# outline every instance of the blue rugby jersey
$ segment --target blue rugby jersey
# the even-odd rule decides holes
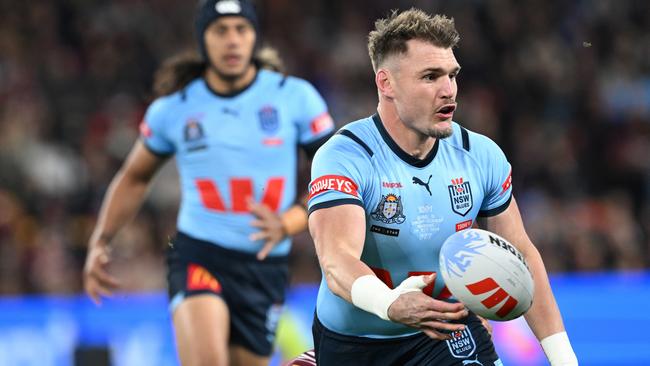
[[[498,214],[507,208],[511,199],[511,167],[501,149],[489,138],[466,130],[454,122],[452,137],[437,140],[429,155],[421,160],[414,158],[399,148],[386,131],[378,114],[347,125],[319,149],[313,161],[309,206],[309,211],[345,204],[355,204],[364,207],[366,216],[366,236],[361,259],[392,289],[409,276],[437,272],[439,250],[445,239],[454,232],[471,227],[478,216],[490,216]],[[332,293],[323,278],[320,285],[317,302],[317,316],[328,329],[342,334],[379,338],[403,336],[415,333],[414,328],[384,320],[355,306]],[[440,299],[448,299],[451,295],[445,287],[441,276],[437,276],[434,286],[425,287],[424,292]]]
[[[313,86],[304,80],[261,69],[252,84],[237,94],[228,96],[219,95],[210,89],[202,77],[192,81],[185,89],[156,100],[148,109],[141,127],[141,137],[152,152],[159,155],[175,155],[180,178],[182,196],[177,224],[179,230],[195,238],[211,242],[230,249],[253,253],[261,249],[264,241],[252,242],[248,239],[250,234],[258,230],[249,225],[254,218],[247,206],[248,196],[278,212],[283,212],[296,201],[297,144],[307,149],[321,143],[333,130],[334,126],[323,99]],[[290,240],[286,239],[272,250],[270,256],[287,255],[290,248]]]

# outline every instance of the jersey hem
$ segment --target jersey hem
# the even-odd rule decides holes
[[[337,332],[325,326],[315,312],[314,319],[324,332],[327,337],[350,343],[356,343],[377,344],[393,342],[398,339],[403,340],[412,337],[416,337],[422,333],[421,331],[417,331],[401,335],[381,336],[374,337],[370,336],[354,335],[345,334]]]

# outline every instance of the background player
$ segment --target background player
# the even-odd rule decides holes
[[[288,279],[287,256],[290,246],[289,236],[306,228],[306,211],[301,203],[296,204],[296,145],[300,145],[310,157],[331,134],[333,124],[323,100],[317,91],[306,81],[263,69],[262,60],[253,57],[259,37],[258,24],[254,8],[248,1],[225,0],[221,1],[208,0],[200,4],[195,24],[202,60],[179,59],[168,64],[157,74],[156,87],[161,96],[149,108],[141,127],[141,139],[136,143],[122,168],[114,178],[104,200],[97,225],[90,240],[84,275],[86,292],[99,304],[101,296],[109,296],[120,283],[106,271],[110,260],[110,241],[139,208],[152,177],[170,155],[176,156],[183,194],[177,224],[178,234],[170,244],[168,255],[168,284],[179,356],[183,365],[267,365]]]
[[[525,319],[541,343],[552,365],[576,365],[577,361],[570,344],[540,256],[525,232],[515,200],[512,196],[511,167],[499,147],[487,137],[468,131],[451,120],[456,107],[458,64],[452,50],[459,40],[453,21],[443,16],[431,16],[413,9],[378,21],[367,42],[379,96],[378,114],[349,124],[319,150],[314,160],[310,190],[310,226],[323,272],[313,329],[316,358],[320,365],[439,365],[458,364],[462,360],[484,365],[501,365],[488,333],[474,314],[468,314],[462,304],[443,301],[451,295],[435,274],[440,244],[453,232],[472,226],[478,220],[480,226],[504,236],[524,252],[535,280],[535,300]]]

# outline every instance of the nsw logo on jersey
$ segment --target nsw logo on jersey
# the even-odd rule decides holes
[[[267,105],[258,110],[258,116],[261,128],[264,133],[268,135],[272,135],[276,134],[279,129],[279,123],[278,112],[273,106]]]
[[[452,179],[452,184],[448,186],[448,189],[451,203],[452,211],[464,217],[473,207],[473,200],[470,182],[465,180],[461,177],[461,178]]]
[[[376,208],[371,214],[371,217],[375,220],[390,224],[400,224],[404,222],[406,218],[403,212],[403,206],[401,201],[401,197],[394,194],[390,194],[386,195],[382,195],[382,198]]]
[[[476,349],[476,345],[469,327],[466,327],[465,329],[457,331],[451,332],[452,339],[446,341],[449,350],[452,356],[456,358],[466,358],[470,356],[474,353]]]
[[[205,141],[205,136],[203,128],[200,122],[197,119],[192,118],[188,119],[184,128],[183,138],[187,146],[187,151],[194,151],[201,150],[207,148],[207,145]]]

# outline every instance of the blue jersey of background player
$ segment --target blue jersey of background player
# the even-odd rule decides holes
[[[250,238],[258,229],[250,225],[252,219],[248,199],[263,203],[273,212],[285,212],[296,202],[297,144],[313,152],[331,132],[332,124],[324,100],[307,81],[268,70],[259,70],[253,82],[246,88],[228,96],[213,91],[203,78],[195,79],[182,90],[154,101],[146,114],[141,128],[144,145],[154,154],[164,156],[174,154],[177,162],[182,196],[177,225],[178,230],[198,239],[209,241],[234,250],[253,253],[260,251],[263,240],[251,242]],[[288,255],[290,239],[285,238],[271,250],[270,256]]]
[[[412,9],[376,22],[368,44],[379,95],[378,114],[348,125],[318,151],[314,159],[310,187],[309,224],[323,272],[313,329],[317,364],[329,365],[449,365],[464,364],[501,365],[488,333],[476,316],[467,313],[463,304],[444,301],[450,295],[436,275],[438,252],[443,241],[454,232],[477,224],[508,239],[521,250],[530,266],[535,282],[535,301],[525,318],[554,365],[577,364],[556,305],[540,255],[526,234],[512,193],[510,165],[497,145],[486,137],[468,131],[452,121],[457,91],[456,77],[460,69],[452,49],[460,39],[452,20],[443,16],[432,17],[419,10]]]
[[[242,0],[205,0],[200,2],[195,24],[201,58],[182,57],[169,63],[158,72],[155,86],[160,97],[148,109],[141,127],[141,139],[137,142],[120,172],[114,178],[101,209],[99,221],[90,240],[84,276],[85,291],[97,302],[119,285],[105,269],[110,260],[108,242],[136,211],[154,174],[168,156],[175,155],[179,172],[182,197],[177,224],[178,232],[168,251],[168,286],[178,351],[182,364],[237,365],[264,365],[268,363],[288,280],[287,254],[290,248],[289,236],[307,228],[307,214],[303,200],[296,197],[297,146],[302,147],[310,158],[332,133],[333,124],[322,97],[307,81],[263,69],[264,60],[254,54],[259,33],[255,10],[250,2]]]

